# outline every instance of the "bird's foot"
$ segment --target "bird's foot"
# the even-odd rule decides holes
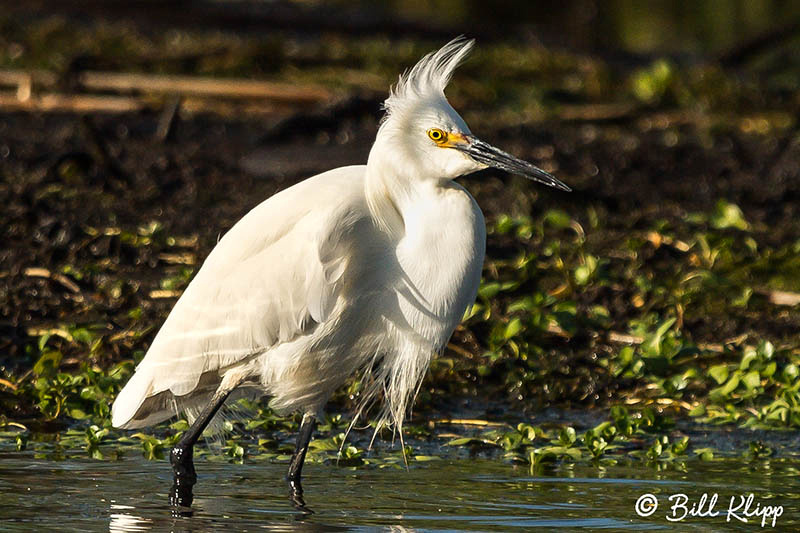
[[[294,507],[305,515],[314,514],[313,510],[308,508],[304,499],[302,485],[299,478],[296,479],[288,478],[289,492],[289,498]]]
[[[196,483],[197,477],[193,462],[192,448],[176,446],[171,450],[170,459],[174,474],[174,482],[169,496],[170,504],[176,507],[190,508],[193,500],[193,487]]]
[[[191,447],[185,447],[176,446],[171,451],[170,456],[170,460],[176,479],[180,478],[184,484],[195,484],[197,477],[193,462],[193,451]]]

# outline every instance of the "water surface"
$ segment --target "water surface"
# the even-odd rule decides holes
[[[746,523],[725,521],[729,497],[754,493],[754,502],[785,507],[775,530],[790,531],[800,528],[800,486],[795,465],[785,458],[750,463],[736,458],[708,462],[692,461],[682,470],[671,466],[661,470],[638,462],[605,467],[564,463],[533,472],[529,468],[489,459],[446,459],[413,464],[409,470],[371,467],[347,468],[323,464],[307,464],[304,485],[307,503],[313,514],[303,514],[291,505],[283,478],[286,465],[262,461],[236,465],[217,460],[197,459],[199,477],[191,516],[175,516],[166,499],[171,480],[167,461],[148,461],[130,453],[118,461],[95,461],[81,458],[58,461],[38,459],[30,452],[0,454],[0,522],[4,531],[253,531],[257,530],[366,531],[377,529],[399,531],[517,531],[557,529],[619,531],[676,530],[676,524],[668,521],[670,495],[684,493],[694,503],[705,493],[719,495],[716,517],[687,517],[680,522],[680,531],[752,531],[760,528],[760,517]],[[654,495],[660,505],[651,517],[638,517],[634,509],[637,500],[645,493]]]

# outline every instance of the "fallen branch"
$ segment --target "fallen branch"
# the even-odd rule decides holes
[[[158,259],[168,264],[175,264],[192,265],[196,264],[196,256],[192,253],[187,252],[183,253],[162,253],[158,255]]]
[[[132,91],[198,95],[205,96],[220,96],[232,98],[251,98],[266,99],[284,103],[303,104],[316,104],[331,98],[330,92],[320,87],[308,86],[300,86],[292,84],[242,79],[226,79],[183,76],[104,72],[87,71],[80,74],[78,78],[80,85],[88,89],[104,91],[118,91],[123,92]]]
[[[148,296],[152,299],[159,299],[176,298],[180,296],[184,292],[180,290],[151,290]]]
[[[59,337],[70,343],[74,342],[73,336],[67,331],[63,329],[57,328],[28,328],[25,333],[30,337],[40,337],[46,335]],[[19,381],[23,380],[21,378]]]
[[[86,89],[98,91],[157,93],[180,94],[237,98],[265,99],[283,103],[304,104],[316,104],[331,99],[332,95],[327,89],[317,86],[235,78],[222,78],[95,71],[83,71],[77,77],[77,84]],[[17,94],[23,93],[30,96],[32,85],[50,89],[57,87],[60,78],[52,72],[37,70],[0,70],[0,86],[17,88]],[[29,98],[18,98],[25,101]]]
[[[23,275],[30,277],[37,277],[50,279],[57,282],[72,293],[80,293],[80,287],[67,277],[65,275],[58,273],[52,273],[49,269],[38,267],[30,267],[23,270]]]
[[[783,306],[793,306],[800,305],[800,293],[786,291],[763,289],[755,291],[759,294],[767,298],[770,303]]]
[[[720,343],[697,343],[698,350],[720,353],[724,352],[726,346],[735,346],[740,344],[748,338],[749,334],[744,334],[730,338]],[[606,337],[608,342],[617,344],[640,345],[645,341],[645,337],[610,331]]]
[[[612,343],[635,345],[643,344],[644,338],[640,336],[631,335],[612,331],[610,331],[607,336],[608,341]]]
[[[17,89],[17,94],[21,99],[25,99],[25,94],[30,95],[31,90],[33,85],[49,87],[54,87],[58,82],[58,76],[52,72],[41,70],[0,70],[0,86],[7,87],[12,87]]]
[[[490,421],[479,419],[440,419],[431,421],[435,424],[464,425],[487,427],[508,427],[507,423],[492,422]]]
[[[55,94],[33,95],[27,98],[20,99],[16,93],[0,92],[0,109],[8,111],[34,111],[57,112],[98,112],[119,113],[139,111],[149,107],[145,102],[138,98],[115,96],[74,95]]]
[[[467,350],[453,343],[448,343],[447,346],[448,349],[464,357],[468,358],[472,358],[474,354]]]

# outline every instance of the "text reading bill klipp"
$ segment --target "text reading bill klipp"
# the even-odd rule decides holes
[[[662,507],[666,520],[670,522],[679,522],[705,518],[719,518],[729,522],[736,521],[751,524],[758,524],[762,527],[775,527],[784,511],[784,506],[758,501],[753,493],[723,497],[716,493],[704,493],[698,498],[693,499],[689,494],[677,493],[666,497],[668,505]],[[649,517],[654,515],[659,507],[659,500],[654,494],[646,493],[638,498],[635,505],[635,512],[642,517]]]

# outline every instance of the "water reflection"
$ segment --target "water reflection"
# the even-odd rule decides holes
[[[129,506],[112,504],[109,525],[109,531],[113,533],[122,532],[133,532],[146,531],[151,529],[152,521],[129,513],[119,511],[131,510],[135,508]]]

